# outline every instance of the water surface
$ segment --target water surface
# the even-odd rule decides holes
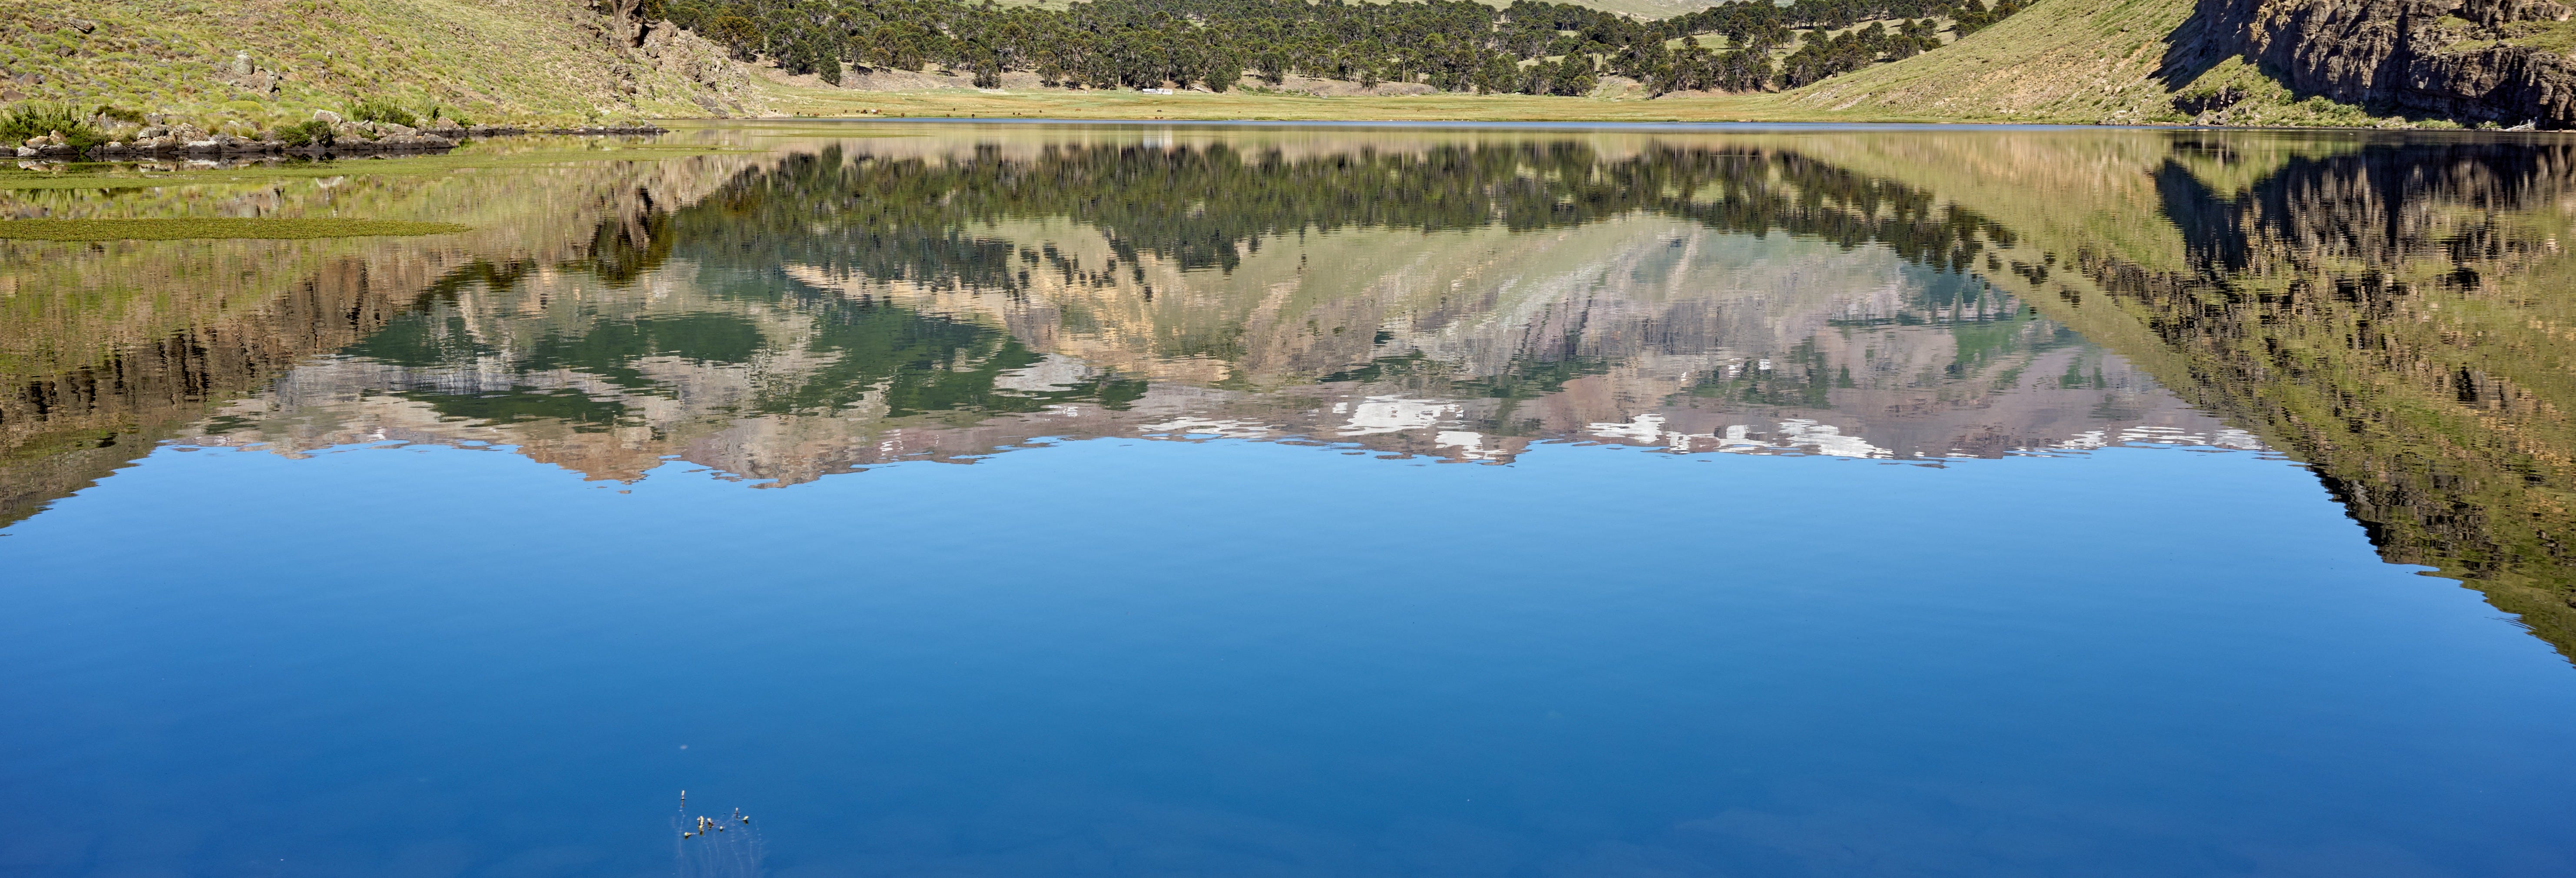
[[[381,160],[178,178],[114,169],[88,182],[0,177],[7,216],[336,216],[471,223],[474,232],[422,239],[0,244],[0,569],[1,692],[0,867],[27,875],[2058,875],[2558,875],[2576,867],[2552,759],[2576,743],[2576,594],[2557,538],[2572,522],[2567,227],[2576,149],[2553,138],[2058,130],[1532,130],[761,123],[549,152],[491,143],[425,172]]]

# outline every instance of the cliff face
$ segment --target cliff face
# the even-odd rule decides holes
[[[2545,128],[2576,128],[2576,66],[2558,54],[2512,41],[2538,23],[2566,21],[2571,9],[2552,0],[2204,0],[2180,32],[2165,66],[2168,82],[2183,82],[2230,56],[2243,56],[2300,92],[2375,108],[2473,122],[2532,123]]]

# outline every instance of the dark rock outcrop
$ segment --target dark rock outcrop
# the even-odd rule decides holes
[[[2505,42],[2461,43],[2509,36],[2509,27],[2527,22],[2564,20],[2571,10],[2553,0],[2202,0],[2196,12],[2175,35],[2161,76],[2176,89],[2227,58],[2242,56],[2302,95],[2316,95],[2381,111],[2511,125],[2529,122],[2545,128],[2576,128],[2576,64],[2557,54]]]

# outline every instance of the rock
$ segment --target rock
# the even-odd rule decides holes
[[[91,21],[80,19],[73,19],[69,22],[73,28],[80,33],[85,35],[93,33],[97,27],[96,23]]]
[[[230,62],[219,67],[215,79],[237,88],[261,94],[278,92],[281,78],[275,71],[262,68],[253,63],[247,52],[237,52]]]
[[[343,116],[333,111],[327,110],[317,110],[313,115],[313,120],[336,126],[344,122]]]
[[[416,134],[418,129],[391,122],[375,123],[377,131],[387,135],[399,137],[408,137]]]
[[[15,150],[15,156],[22,158],[30,158],[34,157],[38,154],[38,150],[33,147],[21,146]]]
[[[163,125],[153,124],[140,129],[136,134],[136,140],[146,140],[163,136],[169,133],[169,129]]]

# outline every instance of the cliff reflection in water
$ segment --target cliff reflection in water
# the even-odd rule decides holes
[[[510,178],[521,222],[462,242],[388,244],[316,266],[175,246],[76,253],[0,243],[17,267],[41,257],[175,290],[231,257],[277,262],[207,305],[153,321],[66,304],[95,281],[29,271],[16,301],[51,301],[42,357],[13,348],[11,398],[0,404],[17,518],[166,438],[298,453],[369,440],[488,444],[604,479],[636,480],[675,459],[773,485],[905,459],[969,460],[1051,437],[1256,437],[1461,461],[1507,462],[1535,441],[1615,442],[1677,452],[1791,452],[1914,461],[2152,442],[2276,449],[2312,464],[2392,561],[2432,565],[2481,589],[2564,651],[2576,638],[2565,550],[2576,388],[2568,378],[2570,151],[2552,141],[2311,139],[2254,133],[2038,132],[1703,134],[1387,133],[878,127],[922,136],[835,140],[784,131],[772,152]]]
[[[833,146],[748,172],[696,203],[648,216],[591,248],[590,270],[523,264],[488,269],[212,418],[200,443],[261,443],[286,452],[378,438],[489,442],[599,478],[636,479],[671,455],[745,478],[794,482],[893,459],[966,459],[1041,437],[1215,435],[1341,442],[1389,452],[1503,462],[1533,440],[1613,441],[1686,451],[1794,451],[1892,459],[1987,454],[2165,435],[2244,445],[2253,441],[2185,408],[2125,364],[1952,266],[1997,233],[1916,193],[1772,151],[1655,148],[1614,156],[1574,144],[1540,142],[1299,156],[1228,148],[1077,144],[890,156]]]

